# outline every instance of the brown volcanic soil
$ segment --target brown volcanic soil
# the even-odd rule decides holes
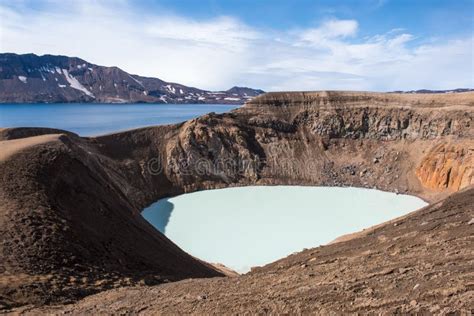
[[[143,286],[110,290],[87,298],[73,305],[39,309],[32,312],[62,313],[67,312],[92,314],[105,313],[180,314],[245,314],[290,313],[317,314],[371,312],[379,313],[432,312],[444,314],[455,311],[470,312],[474,307],[474,235],[474,189],[456,194],[443,201],[413,213],[405,218],[388,223],[361,237],[332,245],[306,250],[258,269],[238,278],[223,278],[188,280],[151,287]]]
[[[77,299],[93,292],[126,285],[159,283],[193,277],[208,277],[220,275],[212,266],[190,257],[144,221],[139,214],[141,209],[159,198],[196,190],[241,185],[291,184],[371,187],[417,195],[429,201],[435,201],[474,184],[474,138],[473,119],[474,93],[420,95],[339,92],[271,93],[256,98],[242,108],[227,114],[210,114],[181,124],[146,128],[93,138],[84,138],[62,131],[42,129],[0,129],[0,150],[7,153],[0,163],[0,257],[0,298],[6,308],[26,304],[61,303]],[[66,308],[82,311],[122,312],[126,311],[197,312],[250,311],[254,312],[384,310],[401,311],[440,306],[440,310],[472,308],[472,224],[474,197],[471,188],[396,223],[378,227],[362,237],[296,254],[245,276],[207,280],[190,280],[154,287],[127,288],[108,291]]]
[[[223,275],[209,265],[196,260],[181,250],[144,220],[139,213],[141,208],[127,200],[120,183],[113,179],[112,171],[104,169],[102,162],[88,151],[88,145],[76,136],[63,134],[52,134],[0,142],[3,160],[0,164],[0,224],[1,252],[0,302],[5,307],[26,304],[39,304],[70,301],[91,293],[118,286],[143,283],[154,284],[192,277],[207,277]]]

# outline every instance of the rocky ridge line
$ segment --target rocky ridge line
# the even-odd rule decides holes
[[[120,103],[172,103],[176,104],[195,103],[241,104],[262,93],[262,90],[240,87],[234,87],[225,91],[207,91],[175,83],[166,82],[157,78],[146,77],[130,74],[117,67],[108,67],[96,65],[75,57],[47,55],[39,56],[32,54],[18,55],[4,52],[0,57],[0,103],[54,103],[65,102]]]

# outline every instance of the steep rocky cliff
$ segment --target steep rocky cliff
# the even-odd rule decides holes
[[[249,88],[234,87],[226,91],[219,91],[215,92],[203,90],[175,83],[166,82],[157,78],[144,77],[130,74],[117,67],[106,67],[93,64],[79,58],[74,57],[47,55],[39,56],[32,54],[18,55],[4,52],[0,57],[0,103],[43,102],[53,103],[62,102],[130,103],[142,102],[151,103],[218,103],[241,104],[253,97],[263,93],[263,91]]]
[[[190,277],[220,275],[217,271],[187,255],[140,218],[140,210],[159,198],[197,190],[242,185],[293,184],[368,187],[417,195],[433,202],[472,185],[474,93],[427,95],[338,92],[314,92],[310,93],[272,93],[257,97],[240,109],[224,114],[210,114],[180,124],[145,128],[93,138],[82,138],[67,132],[43,129],[8,129],[0,131],[2,157],[0,163],[0,199],[2,279],[0,292],[4,306],[73,300],[92,292],[143,282],[165,282]],[[391,248],[387,245],[377,250],[382,257],[394,252],[389,261],[399,267],[410,257],[409,268],[417,272],[428,259],[438,245],[463,251],[463,264],[473,260],[472,252],[465,252],[470,230],[464,230],[456,243],[451,238],[453,223],[472,217],[472,189],[467,194],[452,196],[445,212],[454,212],[452,217],[431,219],[432,211],[424,211],[403,231],[380,227],[380,236],[390,235],[389,241],[416,235],[424,221],[433,221],[433,233]],[[358,272],[350,267],[361,266],[374,271],[373,284],[383,282],[385,274],[376,272],[383,263],[367,253],[352,263],[339,259],[348,257],[355,244],[344,242],[332,247],[330,260],[340,260],[337,268],[350,270],[356,280]],[[273,274],[301,276],[295,265],[263,270],[269,272],[248,280],[259,282]],[[341,294],[346,289],[334,283],[336,295],[328,295],[328,302],[341,301],[346,311],[349,298]],[[421,252],[414,246],[431,237],[433,247]],[[395,293],[381,290],[377,299],[380,306]],[[242,306],[262,306],[251,300],[251,292],[241,298]],[[466,287],[450,295],[453,300],[466,299]],[[450,273],[461,280],[468,276],[465,268]],[[360,248],[367,252],[376,240],[368,238]],[[437,300],[435,295],[422,298],[427,303]],[[432,291],[439,283],[430,283],[427,290]],[[390,306],[407,303],[391,300]],[[456,259],[447,257],[447,267]],[[189,281],[191,287],[202,284]],[[326,256],[316,257],[321,263]],[[309,292],[300,298],[309,299]],[[330,289],[323,286],[317,292]],[[440,210],[435,203],[432,210]],[[315,274],[324,274],[324,268]]]
[[[425,176],[414,171],[424,169],[427,160],[439,146],[450,146],[461,151],[460,155],[452,155],[450,163],[461,171],[461,180],[445,179],[451,175],[442,171],[442,161],[435,172],[429,171],[430,177],[435,177],[440,181],[451,181],[455,184],[446,188],[457,190],[473,183],[470,173],[472,167],[474,130],[472,126],[473,93],[448,96],[444,95],[425,96],[330,92],[315,93],[270,93],[256,98],[244,107],[230,114],[205,116],[185,123],[167,145],[166,158],[162,162],[173,181],[190,190],[208,185],[215,186],[215,182],[227,185],[254,183],[271,184],[288,183],[377,187],[385,190],[412,193],[429,199],[447,191],[426,184]]]

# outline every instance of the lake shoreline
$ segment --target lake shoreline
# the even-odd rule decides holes
[[[242,105],[224,104],[180,104],[152,103],[130,103],[124,104],[104,103],[4,103],[0,107],[0,127],[7,128],[27,127],[42,128],[55,128],[70,131],[85,137],[97,137],[126,131],[139,128],[157,125],[176,124],[212,112],[220,113],[227,112],[240,107]]]
[[[413,196],[384,192],[371,189],[356,188],[293,186],[248,186],[195,192],[159,200],[143,210],[142,215],[146,220],[181,248],[195,257],[210,262],[218,262],[240,273],[246,273],[253,267],[265,265],[302,249],[329,243],[340,236],[361,231],[407,214],[427,205],[424,201]],[[261,236],[273,236],[271,240],[259,241]],[[294,233],[287,235],[281,233],[289,229]],[[325,231],[326,227],[331,227],[330,231]],[[286,216],[289,211],[292,216]]]

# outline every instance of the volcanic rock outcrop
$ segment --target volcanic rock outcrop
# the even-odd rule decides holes
[[[209,277],[222,275],[211,266],[184,253],[142,219],[139,211],[159,198],[197,190],[242,185],[292,184],[366,187],[417,195],[431,202],[438,201],[459,190],[463,191],[438,204],[434,204],[399,223],[383,225],[371,233],[293,256],[233,280],[223,278],[207,281],[186,281],[149,289],[132,289],[124,295],[136,294],[137,303],[146,293],[153,294],[154,303],[146,302],[152,311],[173,312],[218,312],[227,307],[242,311],[268,312],[305,311],[318,307],[321,312],[333,310],[352,311],[392,308],[396,311],[419,310],[442,298],[439,308],[468,308],[472,290],[467,266],[473,262],[472,243],[472,219],[474,134],[473,123],[474,93],[442,94],[392,94],[353,92],[269,93],[256,98],[240,109],[224,114],[210,114],[180,124],[145,128],[91,138],[82,138],[69,132],[43,129],[8,129],[0,131],[2,157],[0,162],[1,276],[0,296],[5,307],[71,301],[94,292],[125,285],[160,283],[192,277]],[[97,304],[96,299],[117,299],[126,289],[93,298],[77,307],[82,311],[98,311],[86,304]],[[198,304],[194,299],[176,301],[183,292],[195,293],[203,288]],[[423,295],[414,296],[407,292],[408,286],[423,291]],[[436,271],[437,281],[422,283],[430,278],[429,269]],[[372,297],[369,301],[354,301],[361,294]],[[275,292],[264,290],[271,284],[279,284]],[[139,311],[142,306],[138,303],[129,305],[131,310]],[[213,290],[221,287],[226,290],[215,296]],[[306,283],[315,276],[316,288]],[[426,233],[420,233],[420,226],[426,226]],[[228,296],[223,298],[224,293],[242,293]],[[396,293],[404,293],[397,301]],[[207,305],[210,294],[213,303]]]
[[[455,145],[448,145],[442,144],[435,147],[425,156],[416,170],[417,175],[424,186],[437,191],[447,189],[451,191],[456,191],[474,182],[474,155],[472,155],[473,148],[467,148],[463,146]]]

